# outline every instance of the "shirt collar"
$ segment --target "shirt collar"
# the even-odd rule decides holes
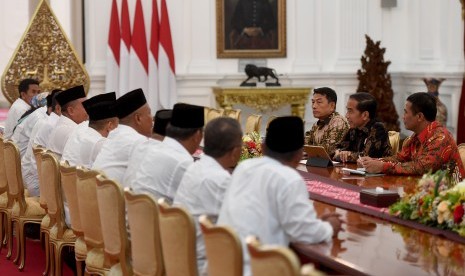
[[[166,135],[162,143],[170,147],[179,152],[187,155],[192,156],[182,144],[181,144],[176,140],[167,136]]]
[[[334,116],[337,113],[335,112],[331,113],[327,118],[323,119],[319,119],[317,122],[318,128],[320,129],[329,124],[331,120]]]
[[[370,131],[372,127],[377,121],[374,119],[370,119],[367,123],[366,125],[359,129],[364,133],[369,134]]]
[[[416,135],[418,140],[422,143],[429,137],[431,132],[440,125],[438,123],[437,121],[433,121],[424,129],[417,135],[415,134]]]
[[[210,156],[206,154],[203,154],[200,159],[203,163],[206,163],[210,165],[209,167],[212,169],[216,170],[221,168],[221,169],[226,171],[217,161],[217,160]]]

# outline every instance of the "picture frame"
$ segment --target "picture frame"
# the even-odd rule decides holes
[[[217,50],[217,58],[271,58],[286,57],[286,0],[216,0]]]

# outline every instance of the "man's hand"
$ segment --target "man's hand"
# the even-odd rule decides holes
[[[349,161],[349,157],[351,156],[351,152],[349,151],[340,151],[339,153],[339,157],[342,162],[345,163]]]
[[[384,162],[379,160],[368,157],[362,157],[361,159],[360,157],[360,162],[365,169],[367,173],[381,173],[383,169]]]
[[[333,230],[333,237],[336,237],[337,235],[340,231],[344,231],[342,228],[342,224],[344,221],[339,217],[342,215],[335,213],[330,213],[322,215],[320,219],[327,222],[332,226]]]

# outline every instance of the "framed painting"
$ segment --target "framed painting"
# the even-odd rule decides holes
[[[286,57],[286,0],[216,0],[217,22],[217,58],[261,58]]]

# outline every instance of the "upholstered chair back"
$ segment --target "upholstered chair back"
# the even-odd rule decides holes
[[[42,147],[37,145],[33,145],[32,149],[33,151],[34,157],[36,161],[36,165],[37,169],[39,184],[39,191],[40,195],[39,196],[39,200],[40,206],[44,208],[45,209],[47,209],[46,199],[45,198],[43,189],[44,189],[45,182],[42,179],[42,168],[41,164],[42,160],[42,155],[45,153],[46,149]]]
[[[61,161],[60,166],[61,184],[64,195],[64,198],[68,204],[71,227],[78,236],[82,236],[82,229],[77,192],[77,172],[76,167],[70,165],[65,161]]]
[[[393,131],[389,131],[388,133],[389,137],[389,141],[392,149],[392,155],[396,155],[399,150],[400,140],[400,136],[399,132]]]
[[[160,276],[165,275],[159,223],[159,214],[158,205],[152,197],[146,194],[133,194],[127,187],[125,190],[125,196],[127,212],[127,216],[131,238],[131,244],[132,266],[135,275],[149,275]]]
[[[257,276],[299,276],[300,263],[295,254],[289,249],[285,247],[275,246],[265,246],[261,245],[257,238],[252,236],[246,238],[247,247],[249,252],[252,275]]]
[[[261,122],[262,117],[261,115],[253,114],[246,119],[246,123],[244,133],[250,133],[255,131],[256,132],[260,132]]]
[[[3,137],[0,137],[0,194],[7,192],[8,188],[7,184],[7,180],[5,167],[4,150],[4,142]]]
[[[24,188],[21,171],[21,167],[20,154],[18,148],[13,141],[9,140],[4,141],[4,160],[6,176],[8,183],[8,191],[10,196],[13,201],[19,203],[19,216],[25,213],[26,205],[24,195]]]
[[[203,234],[208,262],[208,275],[239,276],[243,275],[243,261],[242,246],[239,238],[233,229],[226,226],[214,226],[207,216],[202,215],[199,219],[201,229]]]
[[[241,110],[239,109],[226,109],[224,113],[225,116],[232,118],[240,122],[240,120]]]
[[[78,203],[82,229],[84,233],[84,239],[87,245],[91,247],[103,248],[103,241],[100,216],[97,199],[96,184],[96,176],[101,173],[97,171],[89,170],[81,167],[77,167],[77,179],[76,183],[77,187],[77,191]]]
[[[102,175],[97,175],[97,198],[101,223],[104,246],[104,251],[109,255],[111,264],[119,264],[109,270],[119,271],[123,275],[133,275],[130,260],[130,250],[128,239],[128,234],[126,228],[125,205],[122,188],[117,183],[112,180],[108,179]]]
[[[44,193],[45,199],[47,203],[47,212],[50,217],[50,225],[57,224],[59,230],[63,231],[64,227],[63,206],[60,175],[59,167],[58,162],[53,154],[46,151],[42,156],[41,165],[42,182],[46,184],[42,192]],[[57,237],[61,238],[60,232]]]
[[[192,216],[186,211],[180,207],[169,206],[164,198],[163,198],[158,201],[160,213],[160,229],[166,275],[175,275],[198,276],[196,257],[196,234],[195,225]]]
[[[458,148],[459,154],[461,158],[463,166],[465,167],[465,143],[462,143],[458,145]]]

